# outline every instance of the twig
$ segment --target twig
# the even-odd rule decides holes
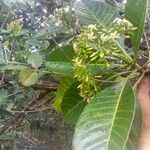
[[[104,83],[117,83],[119,81],[115,81],[105,80],[95,79],[96,81]]]
[[[5,125],[1,128],[0,129],[0,135],[4,134],[6,130],[7,130],[20,119],[25,117],[26,115],[26,113],[19,113],[17,116],[13,117],[5,123]],[[39,94],[38,98],[32,102],[24,109],[22,110],[25,111],[29,111],[30,110],[30,106],[31,107],[37,103],[39,101],[45,97],[49,92],[48,91],[44,91],[44,92]]]
[[[58,87],[58,84],[53,82],[43,81],[40,83],[36,83],[33,87],[32,85],[33,89],[38,90],[43,90],[52,91],[56,91]]]
[[[13,131],[14,133],[18,135],[18,136],[23,138],[24,140],[29,142],[30,143],[35,144],[33,145],[37,145],[37,143],[33,141],[24,135],[20,133]]]
[[[9,110],[9,112],[14,114],[15,113],[26,113],[27,114],[28,113],[39,112],[51,109],[53,107],[47,107],[43,108],[34,110],[24,111],[13,111]]]
[[[12,11],[11,8],[7,15],[1,27],[1,29],[3,29],[7,21],[10,14],[11,14]]]
[[[58,83],[57,83],[50,81],[40,81],[42,82],[38,82],[34,85],[31,87],[35,90],[43,90],[52,91],[56,91],[58,87]],[[0,75],[0,81],[1,79],[4,83],[9,84],[10,84],[11,80],[9,77],[2,75]]]
[[[133,86],[133,89],[135,89],[140,82],[144,76],[145,75],[145,71],[144,71],[137,81]]]

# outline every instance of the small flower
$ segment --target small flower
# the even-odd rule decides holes
[[[109,37],[111,39],[114,41],[120,37],[120,33],[119,35],[117,31],[116,31],[112,33],[111,33]]]
[[[98,30],[97,29],[96,25],[90,24],[89,26],[88,24],[88,29],[92,31],[94,30]]]
[[[101,41],[105,43],[106,42],[110,40],[109,36],[104,33],[102,35],[101,33],[100,39],[103,40]]]
[[[121,26],[128,27],[129,28],[133,28],[133,27],[132,23],[128,21],[128,20],[124,18],[125,19],[116,18],[113,22],[113,23],[118,25]]]
[[[122,21],[123,24],[127,26],[132,28],[133,27],[132,23],[131,23],[127,20],[124,18]]]
[[[92,40],[91,41],[97,38],[96,37],[95,35],[94,37],[94,32],[89,33],[87,34],[88,40]]]
[[[70,9],[69,6],[66,6],[64,9],[65,12],[68,13]]]

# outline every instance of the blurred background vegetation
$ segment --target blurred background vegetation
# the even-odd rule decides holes
[[[76,34],[80,31],[79,26],[74,16],[73,8],[73,0],[20,0],[16,1],[6,0],[0,0],[0,128],[0,149],[13,150],[30,149],[49,150],[47,149],[58,150],[63,150],[71,149],[72,126],[69,126],[64,123],[58,113],[54,109],[52,104],[59,81],[61,77],[56,74],[50,74],[44,71],[42,63],[52,59],[50,54],[56,49],[60,49],[63,45],[72,48],[71,42]],[[37,70],[38,80],[35,85],[28,87],[20,84],[21,77],[19,77],[20,71],[29,66],[33,67]],[[35,78],[37,76],[33,76],[31,83]],[[31,58],[29,60],[28,57],[31,53]],[[35,51],[37,55],[32,55]],[[34,64],[39,64],[38,66],[34,66]]]

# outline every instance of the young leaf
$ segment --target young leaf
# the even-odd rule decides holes
[[[80,22],[87,25],[92,24],[97,24],[105,27],[111,25],[115,18],[119,17],[119,11],[116,7],[111,5],[107,3],[103,0],[77,0],[75,3],[74,8],[76,15]]]
[[[135,96],[131,86],[127,79],[125,81],[118,84],[116,86],[110,87],[97,94],[90,103],[86,106],[81,115],[77,124],[75,131],[73,143],[73,150],[123,150],[126,144],[130,131],[134,115],[135,109]]]
[[[42,57],[38,52],[33,52],[35,53],[32,53],[29,55],[27,61],[29,65],[30,63],[32,67],[37,68],[41,66],[43,62],[43,58]]]
[[[73,84],[74,80],[73,78],[69,77],[65,77],[61,82],[56,93],[56,96],[54,102],[54,107],[58,112],[62,112],[61,107],[61,103],[63,99],[65,93],[72,84]]]
[[[125,15],[126,19],[130,21],[133,25],[133,26],[137,28],[134,32],[133,36],[131,37],[133,48],[133,50],[135,54],[136,56],[138,51],[139,50],[140,44],[141,39],[143,35],[145,22],[147,10],[148,10],[148,5],[149,1],[147,0],[127,0],[127,2],[125,6]]]
[[[79,94],[79,90],[77,88],[78,84],[72,84],[66,92],[63,98],[63,100],[61,104],[62,113],[65,121],[68,123],[76,124],[75,123],[77,122],[82,111],[86,105],[87,104]]]
[[[37,81],[38,80],[38,76],[37,72],[36,72],[30,68],[27,68],[23,70],[20,72],[20,74],[19,78],[21,83],[25,86],[30,86],[34,85]]]

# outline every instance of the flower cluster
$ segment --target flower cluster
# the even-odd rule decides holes
[[[95,79],[95,77],[89,70],[90,66],[94,64],[102,64],[107,69],[109,69],[110,65],[112,62],[112,60],[115,60],[120,58],[126,60],[124,54],[118,45],[119,45],[119,39],[129,37],[134,29],[132,24],[128,21],[126,19],[122,19],[116,18],[113,23],[111,27],[106,28],[96,25],[92,25],[86,26],[81,30],[81,34],[77,37],[77,41],[74,44],[75,56],[73,60],[74,63],[75,73],[74,77],[79,81],[82,83],[78,86],[81,92],[81,96],[88,101],[96,92],[97,90]]]
[[[7,30],[9,31],[15,36],[17,36],[21,29],[22,29],[22,25],[20,21],[21,20],[14,20],[16,21],[11,21],[9,25],[8,23]]]
[[[52,23],[57,27],[61,27],[66,28],[64,27],[68,28],[68,26],[73,26],[76,22],[75,16],[71,7],[67,6],[63,8],[57,8],[54,10],[54,14],[49,16],[50,20],[51,24]]]
[[[86,66],[86,64],[85,66],[82,62],[82,60],[78,60],[77,58],[75,59],[74,60],[74,66],[75,70],[74,77],[81,83],[78,87],[80,90],[80,94],[88,103],[90,99],[93,95],[94,95],[97,90],[96,84],[94,80]]]

